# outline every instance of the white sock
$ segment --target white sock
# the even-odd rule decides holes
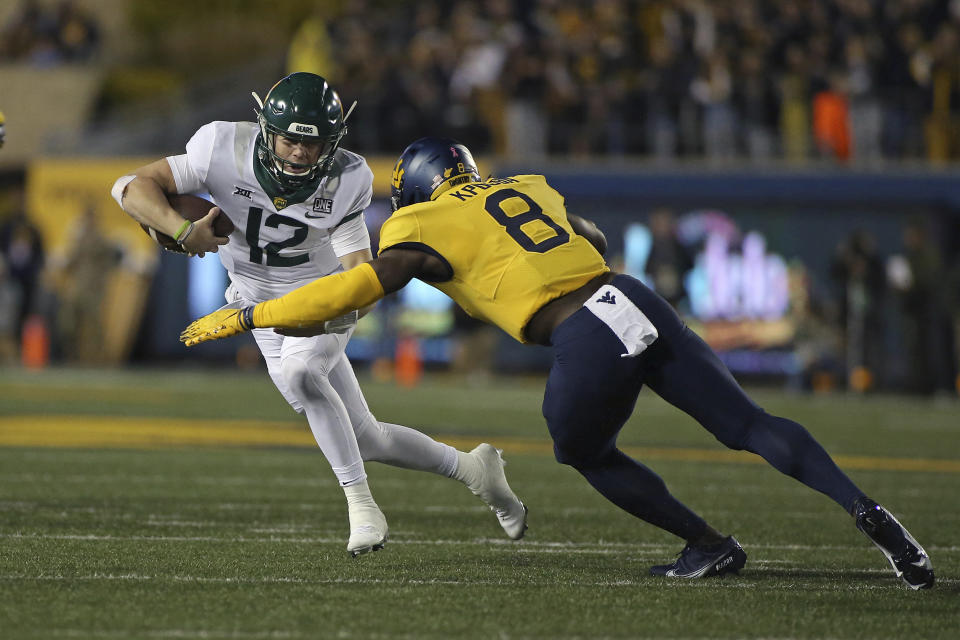
[[[472,490],[478,489],[482,476],[482,470],[479,462],[476,457],[468,453],[457,450],[457,465],[449,476],[460,481]]]
[[[342,487],[347,501],[348,507],[361,506],[377,506],[373,498],[366,480],[347,486]]]

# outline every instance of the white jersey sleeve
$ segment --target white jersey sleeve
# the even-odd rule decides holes
[[[370,248],[370,236],[362,213],[337,226],[331,235],[331,244],[335,254],[338,258],[350,253]]]
[[[175,156],[170,156],[166,158],[174,178],[176,189],[179,194],[199,192],[203,187],[203,181],[190,164],[186,154]]]
[[[373,192],[373,173],[362,156],[350,153],[349,173],[352,178],[348,181],[341,181],[341,187],[348,199],[348,206],[344,208],[344,216],[331,233],[331,244],[335,254],[338,258],[358,250],[370,249],[370,239],[362,213],[371,203]]]
[[[212,122],[203,126],[191,137],[186,146],[186,154],[167,158],[176,183],[178,193],[190,193],[202,190],[207,179],[215,146],[217,122]]]
[[[364,211],[371,203],[373,192],[373,174],[366,162],[361,158],[362,162],[357,171],[359,178],[355,182],[362,187],[357,191],[352,203],[348,209],[350,216],[354,213]]]

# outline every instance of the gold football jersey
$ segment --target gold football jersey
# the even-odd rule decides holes
[[[574,233],[567,219],[563,198],[539,175],[520,175],[466,184],[446,192],[434,200],[400,208],[384,223],[380,232],[380,252],[392,247],[424,250],[441,258],[449,268],[450,277],[447,281],[429,283],[448,295],[472,316],[496,325],[520,342],[526,342],[523,329],[533,314],[549,301],[577,289],[594,277],[609,270],[602,257],[586,238]]]

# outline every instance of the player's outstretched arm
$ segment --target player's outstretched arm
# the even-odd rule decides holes
[[[298,329],[320,325],[325,321],[383,298],[384,290],[369,262],[347,271],[330,275],[299,288],[281,297],[241,309],[222,309],[195,320],[181,333],[180,340],[189,347],[207,341],[226,338],[259,327]]]
[[[280,297],[238,310],[234,309],[219,310],[195,320],[181,333],[180,340],[189,346],[212,340],[225,338],[256,328],[267,327],[297,329],[319,325],[326,321],[377,301],[387,294],[403,287],[411,278],[424,273],[423,266],[427,254],[415,251],[393,250],[372,261],[343,272],[326,276]]]

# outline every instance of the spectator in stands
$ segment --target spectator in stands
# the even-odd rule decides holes
[[[44,264],[44,248],[40,232],[21,211],[15,214],[0,227],[0,256],[5,266],[5,271],[17,294],[9,299],[16,300],[15,312],[13,318],[15,325],[15,337],[18,342],[22,334],[23,324],[28,314],[32,311],[40,283],[40,279]]]
[[[779,96],[771,73],[760,50],[756,49],[748,49],[740,55],[738,79],[733,85],[734,106],[740,117],[741,145],[748,158],[755,160],[765,160],[774,156],[778,148],[776,135],[778,114],[780,110]]]
[[[702,63],[700,72],[691,84],[691,93],[702,109],[702,123],[703,152],[708,160],[731,160],[737,152],[735,136],[736,120],[732,99],[732,77],[726,53],[717,52]]]
[[[15,362],[19,351],[17,337],[19,327],[18,320],[20,305],[20,290],[16,283],[9,275],[4,256],[0,255],[0,366],[5,366]]]
[[[939,161],[960,158],[960,87],[960,25],[947,23],[940,26],[929,49],[930,71],[930,99],[931,107],[926,129],[927,155],[930,160]],[[957,11],[960,15],[960,2],[956,2]]]
[[[850,130],[852,139],[852,155],[858,161],[873,164],[881,159],[880,139],[882,128],[882,111],[877,89],[878,78],[874,59],[869,50],[877,48],[876,42],[865,35],[856,34],[851,36],[844,46],[844,70],[846,74],[845,84],[848,93]],[[854,3],[858,5],[868,6],[867,3]]]
[[[780,76],[781,111],[780,116],[780,132],[783,155],[790,160],[807,160],[809,153],[810,127],[811,79],[808,73],[808,57],[801,44],[790,44],[786,50],[787,68]]]
[[[447,70],[445,66],[448,40],[439,28],[439,14],[427,9],[433,5],[418,8],[417,21],[421,28],[407,46],[404,56],[407,62],[394,73],[387,74],[387,94],[396,96],[396,100],[385,106],[379,118],[392,124],[380,132],[379,146],[386,148],[388,144],[398,148],[404,144],[404,135],[414,135],[446,120],[448,104],[444,89]]]
[[[677,235],[675,214],[671,210],[662,208],[652,211],[648,221],[652,239],[651,248],[646,265],[646,270],[654,290],[676,308],[685,297],[684,276],[693,266],[693,260],[686,248],[680,241]]]
[[[705,154],[725,159],[740,154],[763,159],[775,154],[802,161],[811,157],[813,98],[827,87],[832,69],[846,87],[850,123],[846,151],[859,161],[918,156],[924,149],[923,120],[930,115],[926,143],[933,158],[956,157],[960,146],[949,142],[960,96],[957,46],[960,12],[947,0],[883,3],[866,0],[787,0],[775,3],[746,0],[736,3],[606,0],[594,3],[572,0],[489,0],[481,5],[427,1],[410,11],[404,5],[368,11],[366,2],[352,2],[328,24],[335,64],[344,68],[343,93],[358,97],[356,147],[365,150],[393,148],[423,133],[426,124],[475,141],[490,140],[493,150],[513,156],[546,152],[564,154],[648,154],[658,158]],[[821,95],[835,106],[836,92]],[[836,156],[835,134],[828,146]]]
[[[99,224],[95,209],[91,205],[74,221],[62,269],[63,286],[60,295],[59,323],[64,354],[67,360],[74,363],[95,364],[102,361],[104,330],[102,308],[110,275],[120,259],[119,248],[107,240]]]
[[[91,15],[80,8],[77,3],[72,0],[61,0],[56,10],[55,19],[55,28],[57,47],[62,57],[65,62],[86,62],[92,59],[97,51],[100,40],[98,25]]]
[[[895,25],[894,39],[887,44],[882,65],[884,78],[883,91],[883,103],[884,107],[882,144],[885,155],[889,157],[918,157],[922,141],[922,122],[924,107],[924,90],[921,84],[923,78],[918,76],[923,38],[922,31],[915,23]]]
[[[960,95],[960,4],[952,0],[917,0],[885,3],[874,0],[742,0],[732,4],[694,0],[600,0],[498,0],[445,2],[387,3],[353,0],[336,12],[324,12],[322,21],[301,19],[298,39],[291,33],[291,59],[334,68],[344,94],[358,99],[353,144],[361,151],[394,149],[430,129],[473,140],[477,151],[490,150],[516,157],[546,153],[603,155],[644,154],[663,159],[704,154],[725,160],[735,157],[810,159],[813,100],[828,82],[829,70],[838,70],[848,91],[851,155],[856,161],[926,156],[940,161],[960,157],[960,126],[956,125]],[[22,0],[0,33],[1,60],[47,66],[94,60],[101,41],[98,21],[75,0]]]
[[[546,52],[540,39],[530,39],[523,42],[512,50],[505,68],[504,81],[506,92],[510,97],[506,106],[505,121],[506,146],[504,150],[508,157],[519,159],[533,158],[538,159],[547,154],[547,128],[544,116],[546,108],[545,99],[548,94],[548,81],[546,73]]]
[[[500,81],[510,50],[519,45],[523,36],[520,26],[512,18],[512,5],[504,0],[488,0],[481,13],[472,2],[462,1],[455,4],[450,17],[453,42],[457,52],[457,61],[451,73],[448,94],[464,114],[468,114],[485,129],[491,138],[494,152],[502,154],[506,147],[504,114],[505,98]]]
[[[309,72],[335,80],[339,79],[333,57],[331,41],[324,12],[317,9],[308,17],[301,22],[292,38],[287,51],[287,73],[302,72]]]
[[[856,390],[864,391],[880,382],[878,378],[884,371],[884,304],[886,279],[883,261],[877,251],[875,238],[867,230],[857,230],[838,246],[831,265],[831,275],[837,286],[840,333],[842,337],[849,385]]]
[[[40,34],[51,32],[53,27],[48,17],[44,15],[37,0],[22,0],[20,7],[12,16],[0,32],[0,58],[11,60],[21,60],[27,58],[33,49]]]
[[[903,230],[903,241],[907,268],[905,277],[898,282],[904,319],[905,346],[907,351],[908,371],[907,389],[917,393],[930,394],[945,392],[953,394],[955,375],[953,359],[952,329],[947,306],[947,292],[944,286],[946,275],[940,250],[930,235],[927,222],[919,217],[907,223]]]
[[[848,161],[851,155],[850,117],[845,78],[837,71],[830,73],[828,87],[816,93],[813,98],[812,111],[813,132],[819,156],[842,162]]]
[[[643,87],[646,98],[646,112],[647,148],[656,159],[667,160],[675,157],[679,154],[680,124],[679,117],[687,103],[690,83],[692,79],[693,71],[689,62],[675,51],[674,46],[666,38],[658,38],[651,42],[649,69],[644,78]]]
[[[23,0],[21,6],[0,32],[0,59],[26,62],[34,66],[47,67],[68,63],[86,62],[92,59],[99,46],[99,27],[92,15],[84,11],[73,0],[62,0],[53,11],[35,0]]]

